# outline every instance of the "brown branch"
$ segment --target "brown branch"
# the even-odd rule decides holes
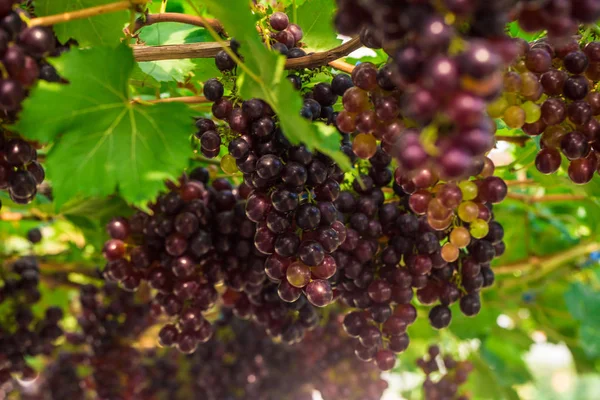
[[[532,256],[524,260],[499,266],[492,267],[495,274],[513,274],[517,272],[523,272],[532,271],[531,276],[535,279],[554,271],[566,263],[596,251],[600,251],[600,243],[596,242],[585,242],[569,249],[549,256],[542,257]],[[523,280],[523,277],[518,278]]]
[[[359,37],[357,37],[333,49],[323,52],[314,53],[306,56],[293,59],[288,59],[286,62],[286,69],[290,69],[313,68],[318,67],[339,59],[362,47]]]
[[[216,43],[194,43],[192,44],[180,44],[174,45],[152,46],[137,45],[133,47],[133,52],[137,61],[151,61],[175,59],[202,58],[213,58],[222,48],[220,44]],[[315,53],[302,57],[287,60],[285,65],[286,69],[315,68],[329,63],[345,56],[354,51],[362,46],[360,42],[359,38],[355,38],[339,46],[324,52]]]
[[[174,22],[188,24],[200,27],[206,27],[205,22],[209,24],[213,29],[219,33],[224,33],[224,26],[216,19],[204,18],[186,14],[178,13],[174,13],[166,12],[168,13],[154,14],[146,14],[145,19],[139,18],[137,19],[132,33],[136,32],[143,27],[152,25],[157,23],[168,22]]]
[[[497,141],[499,141],[516,144],[522,147],[524,146],[527,141],[531,139],[531,137],[527,136],[508,136],[496,135],[495,137]]]
[[[202,58],[212,58],[216,56],[218,52],[222,50],[222,46],[218,43],[214,42],[205,42],[201,43],[196,43],[172,45],[151,46],[139,45],[132,46],[135,59],[138,61],[153,61],[179,59]]]
[[[147,3],[150,0],[125,0],[94,7],[86,8],[79,10],[31,19],[30,26],[49,26],[61,23],[63,23],[78,19],[84,19],[108,13],[126,10],[132,8],[133,6]]]
[[[329,65],[332,67],[344,72],[351,74],[355,67],[355,66],[344,61],[340,60],[336,60],[336,61],[329,62]]]
[[[554,194],[538,196],[533,196],[517,193],[508,192],[507,198],[518,200],[528,203],[554,202],[567,201],[576,201],[585,200],[589,197],[585,195],[563,194]]]
[[[539,183],[533,179],[527,179],[523,180],[506,180],[505,182],[507,186],[534,186],[539,185]]]
[[[160,103],[173,103],[178,102],[187,104],[210,103],[212,102],[203,96],[185,96],[183,97],[177,97],[165,98],[153,100],[144,101],[144,102],[153,104]]]

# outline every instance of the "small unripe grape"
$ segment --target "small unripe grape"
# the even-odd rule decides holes
[[[377,141],[373,135],[361,133],[357,135],[354,139],[352,146],[354,153],[360,158],[364,159],[368,159],[375,155],[377,148]]]
[[[470,232],[471,236],[477,239],[481,239],[487,235],[489,231],[489,227],[487,222],[481,219],[475,219],[470,225]]]
[[[457,260],[459,256],[459,248],[453,244],[451,243],[445,243],[441,250],[441,257],[447,262],[453,262]]]
[[[476,198],[478,193],[478,189],[477,185],[473,182],[469,181],[463,181],[459,183],[459,187],[461,190],[463,196],[463,200],[472,200]]]
[[[541,107],[538,105],[530,101],[527,101],[520,106],[524,110],[525,114],[525,122],[529,124],[531,124],[538,121],[541,117]]]
[[[517,106],[511,106],[505,110],[503,118],[504,122],[511,128],[516,129],[521,128],[525,123],[526,116],[525,112],[521,107]]]
[[[464,227],[455,227],[451,232],[449,237],[450,243],[454,245],[459,248],[465,248],[470,242],[471,236],[468,230]]]
[[[479,208],[476,203],[470,201],[462,202],[458,208],[458,215],[461,220],[465,222],[471,222],[478,218],[479,212]]]
[[[231,175],[238,173],[237,165],[236,163],[236,159],[230,155],[224,155],[221,160],[220,165],[222,169],[226,174]]]
[[[502,96],[497,99],[490,104],[488,105],[487,110],[488,113],[491,118],[498,118],[502,117],[505,111],[509,106],[509,104],[506,98],[507,97]]]

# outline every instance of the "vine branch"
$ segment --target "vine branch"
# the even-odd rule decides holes
[[[507,194],[507,198],[518,200],[528,203],[556,202],[565,201],[576,201],[585,200],[589,197],[585,195],[565,194],[554,194],[538,196],[533,196],[517,193],[510,192]]]
[[[496,135],[495,137],[497,141],[507,142],[508,143],[512,143],[522,147],[526,144],[527,141],[531,139],[531,137],[527,136],[508,136]]]
[[[213,58],[222,48],[222,44],[216,43],[199,43],[155,46],[133,45],[133,53],[137,61],[151,61],[175,59],[202,58]],[[349,54],[362,46],[359,38],[355,38],[343,44],[327,51],[310,54],[306,56],[287,60],[285,66],[286,69],[290,69],[313,68],[335,62],[334,67],[349,73],[354,68],[350,64],[337,62],[335,61]],[[224,43],[229,47],[229,42]]]
[[[217,33],[224,33],[224,26],[216,19],[204,18],[200,18],[196,16],[180,13],[164,12],[166,13],[154,14],[147,14],[144,19],[138,18],[135,23],[132,33],[136,32],[143,27],[152,25],[157,23],[170,22],[182,23],[202,27],[206,27],[207,22]]]
[[[116,2],[89,8],[53,15],[35,18],[31,19],[30,26],[49,26],[74,20],[89,18],[95,16],[129,9],[136,5],[146,4],[150,0],[124,0]]]
[[[600,243],[596,242],[587,242],[576,246],[566,251],[544,257],[531,256],[528,259],[495,267],[491,267],[496,274],[512,274],[518,271],[529,271],[535,269],[538,274],[541,273],[546,274],[553,271],[567,262],[596,251],[600,251]]]

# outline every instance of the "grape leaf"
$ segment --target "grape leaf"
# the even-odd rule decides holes
[[[294,144],[303,143],[310,149],[321,151],[337,161],[341,168],[346,171],[352,168],[347,157],[341,152],[339,144],[340,137],[337,133],[323,127],[312,125],[298,115],[303,102],[299,93],[294,90],[290,82],[284,78],[284,66],[285,58],[269,50],[262,42],[256,30],[256,17],[251,13],[246,0],[231,0],[226,3],[218,0],[207,0],[205,3],[213,15],[222,22],[229,34],[240,42],[240,52],[244,59],[244,64],[254,77],[250,76],[246,73],[240,73],[238,80],[239,93],[244,98],[256,97],[266,100],[279,117],[283,134]],[[235,9],[236,13],[232,13],[231,9]]]
[[[317,51],[325,51],[340,45],[342,40],[337,38],[337,34],[332,23],[332,16],[336,7],[334,0],[307,0],[303,5],[297,8],[297,24],[303,29],[304,35],[302,41],[307,45],[310,50]],[[292,11],[290,8],[287,15],[292,15]]]
[[[55,189],[55,202],[60,205],[79,194],[83,196],[107,196],[118,188],[123,198],[129,202],[142,205],[162,189],[164,179],[176,177],[187,165],[189,146],[188,139],[193,130],[192,113],[186,105],[179,103],[167,103],[151,105],[134,104],[129,100],[128,80],[135,64],[131,49],[124,45],[115,48],[99,47],[89,50],[74,50],[63,55],[56,64],[61,74],[69,80],[70,85],[59,85],[42,82],[25,102],[20,120],[15,129],[22,133],[25,137],[43,142],[56,141],[47,158],[48,175]]]
[[[510,341],[496,335],[489,336],[483,344],[481,352],[482,357],[490,366],[493,369],[501,384],[508,386],[515,384],[522,384],[533,379],[530,372],[522,357],[521,349],[510,344]]]
[[[195,70],[198,70],[199,79],[207,79],[210,77],[218,76],[219,72],[212,59],[177,59],[175,60],[163,60],[147,62],[139,62],[138,64],[142,71],[149,75],[158,81],[182,81]],[[141,29],[139,34],[140,38],[145,44],[150,46],[205,42],[212,40],[210,36],[205,29],[196,27],[192,25],[168,22],[147,26]]]
[[[64,43],[71,38],[76,40],[81,47],[97,45],[116,45],[124,37],[123,30],[129,19],[129,11],[120,11],[107,14],[100,15],[84,19],[78,19],[67,22],[54,25],[53,29],[61,43]],[[86,8],[98,6],[115,2],[113,0],[36,0],[35,8],[37,16],[44,16],[80,10]]]

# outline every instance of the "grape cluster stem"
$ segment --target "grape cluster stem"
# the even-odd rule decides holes
[[[130,9],[135,6],[145,4],[150,0],[124,0],[116,2],[94,7],[87,8],[75,11],[31,19],[30,26],[51,26],[57,24],[79,19],[84,19],[99,15],[125,10]]]

